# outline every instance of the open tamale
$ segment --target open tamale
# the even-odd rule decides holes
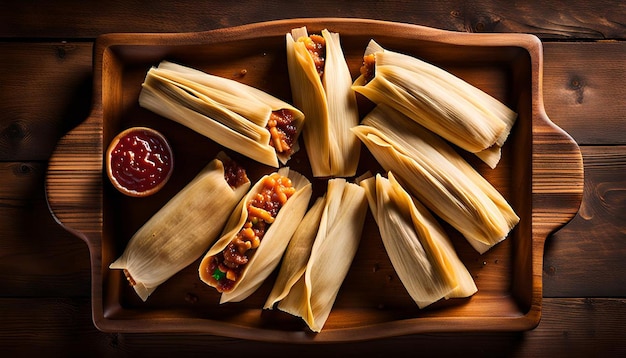
[[[358,124],[359,118],[355,94],[351,88],[352,78],[341,47],[339,34],[330,32],[326,29],[321,31],[321,35],[309,35],[305,26],[294,29],[286,35],[287,57],[288,70],[294,104],[305,114],[307,123],[302,134],[314,177],[329,177],[333,176],[346,177],[355,175],[360,153],[360,142],[349,129]]]
[[[241,200],[233,212],[224,229],[220,238],[208,251],[200,263],[199,272],[200,279],[222,293],[220,303],[241,301],[253,293],[278,265],[298,225],[306,213],[312,191],[311,183],[304,176],[284,166],[276,172],[261,178]]]
[[[298,139],[304,123],[304,114],[289,104],[260,90],[236,81],[209,74],[195,69],[166,61],[162,61],[158,67],[151,68],[146,75],[139,98],[140,105],[145,108],[188,127],[224,146],[266,165],[278,167],[279,159],[284,165],[298,149]]]

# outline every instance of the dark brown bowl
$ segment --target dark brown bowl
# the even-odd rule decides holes
[[[521,34],[477,34],[449,32],[415,25],[370,20],[325,18],[284,20],[195,33],[173,34],[110,34],[97,38],[94,53],[94,101],[92,115],[60,141],[52,157],[46,183],[50,209],[59,223],[86,241],[91,252],[93,323],[101,330],[111,332],[196,332],[264,341],[297,342],[353,341],[417,333],[444,331],[520,331],[536,327],[541,316],[543,247],[547,236],[570,220],[579,209],[583,185],[582,158],[577,144],[545,115],[542,96],[542,45],[536,36]],[[392,268],[372,218],[369,213],[358,252],[321,334],[311,334],[301,320],[281,312],[261,310],[272,283],[273,275],[255,294],[240,303],[219,305],[219,294],[198,279],[198,260],[163,284],[143,303],[128,285],[121,272],[109,270],[108,265],[120,255],[132,234],[223,148],[188,129],[139,107],[137,99],[147,69],[165,59],[250,84],[285,100],[291,99],[286,63],[285,34],[293,28],[306,25],[312,33],[326,28],[339,34],[352,76],[357,77],[364,49],[372,37],[385,48],[415,56],[446,69],[506,103],[520,115],[503,150],[502,161],[493,171],[475,160],[467,158],[509,201],[521,220],[508,239],[481,256],[457,233],[446,225],[456,250],[474,278],[480,291],[470,299],[442,301],[422,310],[412,301]],[[122,127],[145,125],[163,132],[177,152],[177,169],[166,188],[147,198],[131,198],[119,193],[103,177],[104,147]],[[272,169],[227,152],[247,168],[252,182]],[[312,179],[305,151],[301,149],[288,164]],[[357,175],[380,169],[364,148]],[[322,193],[326,181],[313,180],[315,195]],[[372,106],[361,98],[362,116]]]

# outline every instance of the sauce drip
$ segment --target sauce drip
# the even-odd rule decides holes
[[[117,182],[123,187],[131,191],[142,192],[147,191],[154,188],[167,179],[169,174],[172,169],[172,154],[170,149],[164,139],[144,129],[135,129],[130,131],[120,138],[118,142],[112,150],[110,156],[111,173]]]

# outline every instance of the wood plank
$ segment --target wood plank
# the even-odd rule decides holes
[[[255,21],[265,21],[283,18],[314,17],[351,17],[398,21],[451,30],[478,32],[523,32],[536,34],[544,39],[626,39],[626,3],[611,1],[594,1],[593,7],[585,0],[563,2],[535,0],[516,4],[513,8],[509,2],[475,1],[470,4],[462,1],[442,1],[398,2],[389,7],[376,0],[362,0],[356,5],[352,2],[337,2],[333,0],[309,1],[274,1],[255,6],[247,2],[220,2],[202,5],[192,0],[183,0],[175,2],[151,2],[147,11],[145,2],[137,1],[79,2],[65,0],[52,2],[14,1],[9,3],[3,2],[0,8],[0,37],[61,38],[94,38],[102,33],[117,32],[176,32],[199,31],[239,25]]]
[[[313,345],[265,343],[194,334],[127,334],[103,333],[96,330],[91,322],[89,302],[86,298],[46,299],[22,299],[2,298],[0,302],[0,315],[3,319],[0,325],[0,343],[4,354],[24,356],[79,356],[87,355],[98,356],[132,357],[137,355],[154,357],[189,356],[208,353],[213,356],[233,356],[233,351],[239,356],[252,355],[256,357],[279,356],[317,357],[327,355],[332,351],[332,356],[353,356],[384,357],[406,353],[410,351],[437,353],[438,357],[475,356],[546,357],[564,356],[571,357],[613,357],[626,355],[626,299],[581,298],[545,299],[544,304],[544,313],[542,321],[536,329],[525,333],[508,332],[460,334],[451,333],[403,336],[387,339],[348,343],[339,345]]]
[[[56,142],[62,134],[86,118],[91,107],[91,93],[92,81],[91,76],[92,43],[82,43],[54,42],[50,43],[0,43],[0,78],[2,78],[2,91],[0,91],[0,160],[22,161],[43,160],[48,158]]]
[[[582,147],[585,170],[585,185],[583,201],[579,213],[570,223],[550,237],[546,243],[544,261],[544,297],[585,297],[589,296],[626,297],[626,262],[624,258],[626,254],[626,223],[623,218],[626,211],[626,146],[601,147]]]
[[[580,144],[626,144],[626,137],[623,130],[614,130],[626,128],[626,101],[621,100],[626,97],[626,42],[592,43],[582,43],[544,43],[544,101],[547,114],[554,122],[569,133]]]
[[[45,202],[43,180],[46,167],[46,162],[10,162],[0,164],[0,219],[0,251],[2,259],[0,261],[0,297],[39,297],[90,296],[90,267],[89,254],[86,244],[60,227],[52,218]]]

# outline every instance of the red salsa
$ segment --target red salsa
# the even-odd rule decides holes
[[[159,132],[146,128],[138,127],[129,129],[123,132],[112,142],[108,155],[109,175],[114,183],[120,186],[119,190],[131,195],[135,193],[138,195],[150,193],[159,189],[170,177],[173,165],[173,157],[171,149],[165,139]]]

